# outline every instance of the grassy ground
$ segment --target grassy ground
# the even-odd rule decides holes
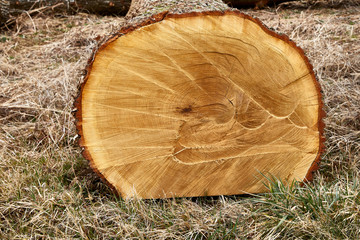
[[[296,184],[286,187],[277,181],[269,179],[269,194],[247,197],[242,196],[159,200],[136,200],[126,201],[115,196],[112,192],[90,169],[86,160],[82,158],[77,142],[73,116],[73,104],[86,62],[95,44],[94,38],[98,35],[105,35],[117,30],[123,19],[114,17],[102,17],[85,14],[52,16],[41,14],[35,17],[21,16],[14,28],[0,32],[0,239],[24,239],[71,238],[94,239],[125,238],[144,239],[148,238],[173,239],[233,239],[237,238],[266,239],[360,239],[360,6],[344,2],[335,8],[325,4],[318,7],[295,3],[282,5],[282,7],[258,11],[246,10],[248,14],[259,18],[268,26],[279,32],[286,34],[304,49],[312,64],[322,87],[327,115],[325,132],[327,140],[320,170],[316,173],[314,181],[307,186],[301,187]]]

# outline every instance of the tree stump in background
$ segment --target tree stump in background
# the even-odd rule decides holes
[[[270,31],[257,20],[234,10],[221,11],[217,10],[176,14],[160,13],[137,25],[124,28],[101,45],[89,61],[86,78],[76,103],[77,128],[81,137],[80,143],[84,150],[84,156],[90,161],[92,168],[124,197],[155,198],[245,194],[266,192],[263,175],[272,175],[286,182],[310,180],[319,160],[322,148],[323,115],[320,88],[312,69],[302,50],[286,37]],[[204,10],[214,9],[205,6]]]

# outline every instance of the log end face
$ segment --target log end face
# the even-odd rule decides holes
[[[78,120],[77,128],[82,138],[81,145],[85,147],[84,155],[92,164],[93,168],[125,197],[157,198],[179,196],[228,195],[265,192],[260,173],[270,174],[286,181],[299,180],[310,177],[320,158],[323,144],[322,102],[318,84],[304,53],[286,38],[271,32],[252,18],[237,12],[216,12],[179,15],[164,15],[155,23],[142,28],[125,29],[116,37],[112,37],[96,55],[89,64],[87,77],[76,105],[79,110],[76,116]],[[233,27],[238,18],[238,28]],[[273,43],[278,48],[272,49]]]

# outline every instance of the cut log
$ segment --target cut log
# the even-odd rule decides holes
[[[77,128],[81,137],[80,144],[84,149],[84,155],[90,162],[93,169],[125,198],[155,198],[227,195],[266,192],[264,175],[274,176],[286,182],[310,180],[318,164],[323,144],[322,103],[319,85],[315,78],[312,68],[302,50],[286,37],[272,32],[257,20],[234,10],[173,14],[166,12],[154,16],[136,26],[126,27],[111,37],[95,51],[89,62],[86,78],[76,103]]]
[[[20,12],[28,10],[45,6],[54,6],[60,3],[63,3],[61,8],[57,9],[62,9],[66,11],[80,11],[78,10],[86,11],[91,13],[110,14],[126,14],[128,10],[132,0],[44,0],[40,1],[38,0],[9,0],[10,4],[9,8],[14,12],[18,11]]]
[[[125,15],[130,7],[131,0],[70,0],[43,0],[41,1],[37,0],[0,0],[0,24],[4,23],[8,20],[10,16],[15,16],[20,14],[25,11],[29,11],[34,9],[41,8],[46,7],[44,6],[53,7],[54,11],[72,12],[83,11],[91,13],[104,14],[110,14]]]
[[[9,16],[15,16],[24,12],[27,11],[46,6],[53,7],[53,11],[63,11],[70,12],[85,11],[91,13],[124,15],[129,11],[134,14],[133,8],[134,9],[146,2],[151,2],[148,0],[133,0],[135,1],[127,0],[78,0],[74,1],[68,0],[41,0],[43,1],[35,0],[0,0],[0,24],[5,23],[9,18]],[[225,0],[223,1],[231,6],[239,8],[254,7],[257,9],[262,8],[270,4],[280,3],[290,1],[296,1],[294,0]],[[170,4],[162,4],[162,1],[152,1],[150,5],[155,5],[161,8],[170,7]]]
[[[256,9],[260,9],[265,7],[269,5],[273,5],[278,4],[285,2],[295,1],[297,0],[233,0],[229,1],[224,1],[226,2],[231,6],[239,8],[249,7],[253,7]]]

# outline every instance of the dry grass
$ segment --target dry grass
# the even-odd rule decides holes
[[[335,239],[360,239],[360,103],[360,6],[342,1],[336,1],[340,6],[333,8],[323,5],[309,8],[306,4],[287,4],[280,8],[257,11],[247,10],[248,14],[258,17],[269,27],[286,34],[305,50],[313,65],[318,79],[322,85],[327,116],[325,120],[327,141],[322,163],[313,183],[304,188],[298,186],[286,187],[279,182],[270,179],[270,194],[253,197],[231,197],[176,199],[151,201],[125,201],[115,196],[89,168],[76,144],[77,140],[72,113],[74,101],[87,59],[96,43],[93,39],[98,35],[107,35],[119,28],[122,18],[102,17],[84,14],[72,16],[52,16],[40,15],[32,18],[24,17],[15,28],[0,33],[0,220],[0,239],[45,238],[82,238],[86,239],[119,238],[201,239],[205,238],[220,239],[248,238],[267,239],[281,238],[288,239],[304,238]]]

